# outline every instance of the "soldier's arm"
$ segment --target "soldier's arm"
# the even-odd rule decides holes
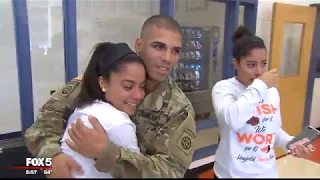
[[[196,136],[196,128],[192,106],[185,111],[185,115],[180,115],[169,121],[177,124],[169,131],[169,140],[168,145],[164,144],[161,147],[167,147],[166,153],[151,155],[147,155],[140,153],[135,153],[123,148],[120,148],[110,142],[109,143],[96,161],[95,167],[101,172],[109,172],[115,177],[120,177],[125,178],[125,177],[160,178],[183,178],[184,175],[191,163],[194,152],[194,147]]]
[[[43,106],[40,110],[39,114],[36,119],[36,120],[32,126],[26,130],[24,135],[26,142],[26,146],[33,156],[38,157],[44,157],[51,158],[55,155],[61,152],[60,146],[60,142],[61,136],[64,132],[66,123],[70,115],[73,111],[73,104],[75,99],[80,92],[80,79],[74,79],[69,82],[62,88],[53,94],[47,102]]]

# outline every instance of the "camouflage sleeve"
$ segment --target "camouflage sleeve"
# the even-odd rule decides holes
[[[80,92],[80,79],[74,79],[69,82],[62,88],[53,94],[47,102],[43,106],[40,110],[39,114],[36,119],[33,125],[25,131],[24,135],[26,142],[26,146],[33,156],[38,157],[52,157],[57,154],[61,152],[60,145],[60,139],[65,129],[66,122],[70,115],[74,111],[72,107],[75,99]]]
[[[161,144],[162,147],[167,147],[166,153],[151,155],[147,155],[140,153],[135,153],[123,148],[120,148],[110,142],[97,160],[95,166],[98,171],[111,173],[114,177],[123,178],[131,178],[135,177],[140,178],[183,178],[186,171],[191,163],[195,148],[196,130],[193,109],[191,108],[186,111],[188,111],[187,115],[174,117],[178,120],[173,119],[169,121],[174,122],[180,122],[175,124],[175,126],[171,126],[171,129],[168,134],[170,138],[168,144]],[[181,117],[184,121],[181,123]]]

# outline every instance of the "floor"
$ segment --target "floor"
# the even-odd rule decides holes
[[[277,165],[279,169],[279,174],[280,178],[290,178],[288,177],[295,178],[301,178],[305,177],[310,178],[320,177],[320,137],[316,138],[312,143],[316,149],[308,158],[304,159],[295,158],[291,156],[286,156],[278,159],[277,161]],[[214,177],[214,173],[211,169],[210,171],[204,173],[199,176],[200,180],[202,178],[212,178]]]

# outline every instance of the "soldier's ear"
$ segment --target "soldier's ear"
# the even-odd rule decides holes
[[[135,42],[135,51],[139,56],[140,54],[140,49],[142,45],[142,40],[139,38],[137,38]]]

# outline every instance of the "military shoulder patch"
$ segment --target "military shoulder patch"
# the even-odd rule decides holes
[[[59,92],[59,94],[66,97],[70,95],[75,88],[79,85],[79,82],[75,81],[71,81],[69,82],[68,82],[64,88]]]
[[[178,143],[177,145],[186,155],[190,155],[190,153],[191,153],[193,149],[192,146],[194,146],[194,144],[196,137],[192,131],[188,128],[186,128],[182,134],[179,140],[178,139]]]

